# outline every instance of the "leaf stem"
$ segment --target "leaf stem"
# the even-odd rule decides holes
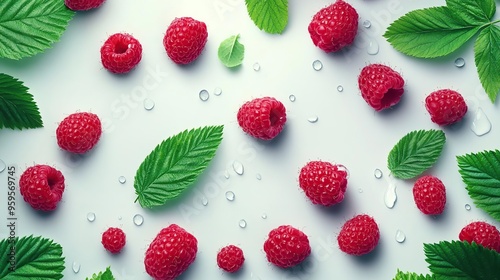
[[[492,22],[490,22],[486,24],[484,24],[481,28],[485,27],[489,25],[493,25],[500,22],[500,19],[496,20]]]

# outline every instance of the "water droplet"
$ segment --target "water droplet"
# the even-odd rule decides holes
[[[72,269],[75,274],[79,272],[80,270],[81,265],[77,262],[73,262],[72,267]]]
[[[143,104],[144,108],[149,111],[153,109],[155,105],[155,102],[152,100],[148,98],[146,98],[145,100],[144,98]]]
[[[307,119],[308,121],[308,122],[312,123],[316,123],[318,120],[319,119],[318,116],[312,116]]]
[[[461,68],[465,66],[465,60],[462,58],[461,57],[457,58],[454,62],[454,65],[459,68]]]
[[[363,21],[362,25],[364,26],[362,27],[369,28],[371,27],[371,22],[369,20],[364,20],[366,21]]]
[[[206,90],[204,89],[199,92],[199,96],[200,100],[205,101],[207,101],[209,98],[209,92]]]
[[[0,159],[0,173],[4,171],[6,169],[6,165],[5,162]]]
[[[91,212],[90,211],[87,215],[87,219],[90,223],[91,222],[95,221],[96,217],[95,213]]]
[[[225,194],[226,199],[229,201],[233,201],[235,199],[235,195],[234,192],[230,191],[227,191]]]
[[[370,41],[368,46],[367,49],[367,53],[371,55],[375,55],[379,53],[379,45],[376,41],[372,40],[373,41]]]
[[[141,226],[143,224],[144,220],[143,216],[139,214],[135,214],[133,217],[133,223],[137,226]]]
[[[344,89],[342,85],[338,85],[337,87],[337,91],[339,92],[343,92]]]
[[[486,134],[489,133],[492,127],[491,123],[486,115],[483,110],[479,107],[474,117],[474,119],[471,126],[471,130],[478,136],[481,136]]]
[[[319,71],[323,68],[323,65],[321,61],[319,60],[315,60],[312,64],[314,70]]]
[[[465,210],[470,211],[471,209],[471,205],[469,204],[465,204]]]
[[[383,174],[383,172],[379,169],[378,168],[374,170],[374,175],[376,179],[378,179],[382,178]]]
[[[204,196],[201,200],[201,202],[203,206],[207,206],[208,204],[208,199],[205,197]]]
[[[398,229],[396,232],[395,239],[398,243],[403,243],[405,241],[406,237],[405,233],[402,231]]]
[[[118,216],[118,220],[122,221],[120,220],[122,220],[122,216]]]
[[[290,96],[289,94],[289,99],[291,102],[295,102],[296,98],[296,96],[292,94]]]
[[[242,228],[246,228],[247,224],[246,220],[242,219],[239,221],[239,227]]]
[[[349,179],[350,175],[350,173],[346,166],[345,166],[341,164],[336,164],[336,165],[338,169],[338,170],[345,171],[346,173],[346,178]]]
[[[244,168],[242,163],[238,161],[234,160],[232,165],[234,172],[238,174],[238,175],[242,175],[244,172]]]
[[[119,176],[118,181],[120,182],[118,183],[124,184],[126,182],[126,178],[123,176]]]
[[[228,171],[226,170],[225,169],[224,176],[227,180],[228,179],[230,178],[230,175]]]
[[[262,219],[267,219],[267,214],[265,213],[264,212],[261,216]]]
[[[219,96],[222,94],[222,89],[218,87],[217,86],[214,90],[214,95]]]
[[[262,178],[261,174],[259,173],[256,174],[256,179],[259,180],[263,179]]]
[[[387,207],[391,209],[393,208],[395,204],[397,199],[397,195],[396,191],[397,185],[392,182],[390,182],[388,187],[384,196],[384,202],[386,206]]]
[[[363,193],[363,189],[362,188],[358,188],[358,192],[361,193]]]
[[[259,63],[254,63],[253,67],[254,71],[259,71],[261,67]]]

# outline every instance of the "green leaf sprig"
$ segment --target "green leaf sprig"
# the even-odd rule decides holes
[[[223,125],[219,126],[208,126],[190,130],[186,130],[163,141],[150,153],[140,165],[135,177],[134,186],[137,195],[137,199],[142,207],[150,208],[162,205],[168,201],[177,197],[185,191],[205,169],[214,156],[217,149],[222,140]]]
[[[466,184],[466,189],[477,207],[481,208],[497,221],[500,221],[500,151],[496,150],[492,151],[486,151],[478,153],[472,153],[461,156],[457,156],[457,160],[460,174],[464,183]]]
[[[93,274],[91,278],[86,278],[86,280],[115,280],[115,279],[111,271],[109,265],[104,272],[102,271],[96,274],[96,273]]]
[[[392,279],[395,280],[432,280],[436,279],[434,276],[427,274],[426,275],[414,273],[412,272],[402,272],[402,271],[398,269],[397,272],[396,276]]]
[[[259,29],[271,34],[281,34],[285,29],[288,23],[288,0],[245,0],[246,5],[248,13],[250,17],[254,23]]]
[[[442,151],[446,140],[444,132],[440,130],[420,130],[416,131],[413,131],[407,134],[402,138],[398,142],[389,153],[388,158],[388,167],[394,177],[402,179],[410,179],[418,176],[431,167],[436,162]]]
[[[475,62],[480,81],[493,104],[500,89],[500,48],[500,29],[496,24],[500,21],[490,21],[497,10],[494,0],[446,0],[446,6],[431,7],[412,11],[402,16],[391,24],[383,35],[395,49],[407,55],[422,58],[434,58],[448,55],[460,48],[475,35],[479,33],[474,46]]]
[[[27,128],[39,128],[44,126],[37,106],[33,99],[33,97],[28,91],[29,89],[20,81],[15,78],[0,72],[0,128],[20,129]]]
[[[28,1],[10,0],[1,0],[0,5],[0,57],[17,60],[25,57],[29,57],[42,52],[51,47],[54,43],[58,41],[65,30],[69,22],[73,17],[75,13],[65,6],[64,1],[58,0],[32,0]]]
[[[235,67],[241,65],[242,61],[243,61],[244,55],[245,50],[244,45],[239,42],[239,33],[238,35],[234,35],[228,38],[221,42],[218,49],[218,56],[220,60],[225,66],[230,68]]]

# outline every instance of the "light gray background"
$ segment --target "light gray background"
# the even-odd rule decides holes
[[[471,221],[484,220],[500,226],[476,207],[466,212],[464,204],[472,204],[459,175],[455,157],[466,153],[498,148],[500,133],[496,126],[499,115],[498,104],[490,104],[476,75],[471,42],[450,56],[433,60],[413,59],[397,52],[381,37],[389,23],[413,9],[445,4],[444,1],[422,1],[381,0],[349,1],[360,14],[360,28],[355,44],[345,52],[327,55],[312,44],[306,29],[312,16],[331,1],[290,1],[288,26],[282,35],[269,35],[259,30],[249,18],[243,0],[144,1],[126,0],[109,0],[96,11],[77,14],[58,43],[45,53],[19,61],[0,60],[0,71],[21,79],[33,94],[42,114],[45,128],[20,131],[0,130],[0,159],[19,168],[17,175],[33,164],[49,164],[61,170],[66,178],[66,190],[57,210],[49,214],[35,212],[18,196],[18,236],[41,235],[63,245],[66,260],[65,279],[82,279],[110,265],[116,279],[150,279],[144,270],[143,257],[148,245],[159,231],[171,223],[177,223],[195,235],[200,243],[197,259],[180,279],[388,279],[392,279],[398,269],[423,273],[428,272],[422,244],[457,239],[461,228]],[[440,128],[431,122],[422,102],[427,94],[440,88],[451,88],[461,92],[468,101],[469,111],[461,123],[444,129],[448,139],[441,157],[428,173],[440,177],[447,187],[447,204],[444,214],[437,218],[425,216],[414,205],[411,190],[414,180],[396,180],[398,199],[394,209],[387,208],[382,200],[388,186],[387,153],[401,137],[412,130]],[[225,124],[223,141],[209,167],[184,197],[159,209],[147,210],[134,203],[133,176],[142,161],[160,141],[185,129]],[[328,208],[312,205],[299,188],[297,180],[300,168],[308,161],[318,159],[340,163],[349,168],[350,176],[345,200],[339,205]],[[286,105],[288,117],[286,128],[276,140],[265,144],[245,135],[238,126],[235,116],[239,106],[246,101],[260,96],[274,96]],[[406,80],[405,93],[400,103],[392,109],[377,113],[361,98],[357,86],[357,77],[362,67],[370,63],[384,63],[399,71]],[[179,16],[190,16],[206,22],[210,36],[204,52],[194,64],[181,68],[168,60],[161,40],[169,23]],[[73,157],[57,148],[54,130],[63,118],[76,111],[90,111],[99,115],[104,123],[104,134],[93,151],[82,157]],[[267,264],[262,246],[268,232],[281,224],[290,224],[304,231],[310,238],[312,254],[305,263],[293,269],[283,270]],[[111,74],[101,67],[99,49],[108,36],[117,32],[131,32],[143,45],[143,59],[134,71],[124,77]],[[375,251],[365,257],[352,257],[341,252],[336,243],[336,237],[344,221],[360,213],[372,215],[379,224],[381,235],[380,243]],[[239,33],[246,50],[243,66],[232,70],[225,68],[216,57],[220,41]],[[246,261],[243,270],[235,276],[222,272],[216,265],[216,252],[226,244],[237,244],[244,250]],[[127,245],[120,255],[110,255],[100,244],[101,233],[109,226],[121,227],[127,235]],[[482,108],[493,124],[492,132],[479,138],[469,129],[478,107]],[[244,165],[244,175],[237,175],[230,165],[236,160]],[[151,98],[157,104],[151,112],[143,108],[143,98]],[[370,43],[379,44],[380,52],[374,56],[366,53]],[[136,213],[144,216],[143,226],[135,226],[131,219]],[[398,229],[407,234],[405,243],[395,242],[395,235]],[[210,99],[203,103],[197,93],[203,89],[210,91]],[[454,66],[456,57],[463,57],[467,64],[462,69]],[[312,62],[318,59],[324,64],[321,71],[312,70]],[[385,173],[383,179],[376,179],[372,173],[378,167]],[[227,190],[235,192],[236,199],[231,202],[224,197]],[[0,174],[1,185],[6,186],[7,174],[6,170]],[[82,266],[76,275],[71,268],[74,261]],[[90,211],[97,215],[92,223],[85,218]],[[239,219],[247,220],[247,227],[243,229],[238,226]],[[364,28],[361,23],[366,19],[372,22],[371,28]],[[217,86],[223,91],[221,96],[212,94]],[[122,174],[128,181],[122,185],[117,180]],[[5,222],[7,209],[1,209],[0,216]],[[257,61],[262,68],[257,72],[252,69]],[[296,96],[295,103],[288,100],[290,93]],[[202,196],[208,200],[206,207],[200,203]],[[307,122],[313,116],[319,117],[316,123]],[[343,93],[336,90],[338,85],[345,87]],[[0,231],[6,237],[5,226]],[[5,187],[1,195],[5,201]]]

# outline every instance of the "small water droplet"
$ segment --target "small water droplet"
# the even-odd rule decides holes
[[[263,179],[262,178],[261,174],[259,173],[256,174],[256,179],[259,180]]]
[[[261,67],[259,63],[254,63],[253,67],[254,71],[259,71]]]
[[[118,183],[124,184],[126,182],[126,178],[123,176],[119,176],[118,181],[120,182]]]
[[[471,209],[471,205],[469,204],[465,204],[465,210],[470,211]]]
[[[203,206],[207,206],[208,204],[208,199],[205,197],[204,196],[201,200],[201,202]]]
[[[244,172],[244,168],[242,163],[236,160],[234,160],[232,165],[234,172],[238,174],[238,175],[242,175]]]
[[[454,61],[454,65],[459,68],[461,68],[465,66],[465,60],[461,57],[458,58]]]
[[[205,101],[207,101],[209,98],[209,92],[206,90],[204,89],[199,92],[199,96],[200,100]]]
[[[316,123],[318,120],[319,119],[318,116],[312,116],[307,119],[308,121],[308,122],[312,123]]]
[[[225,169],[224,176],[227,180],[228,179],[230,178],[230,175],[228,171],[226,170]]]
[[[312,64],[314,70],[319,71],[323,68],[323,65],[321,61],[319,60],[315,60]]]
[[[95,221],[96,217],[95,213],[91,212],[90,211],[87,215],[87,219],[90,223],[91,222]]]
[[[0,159],[0,173],[4,171],[6,169],[6,165],[5,162]]]
[[[133,217],[133,223],[137,226],[141,226],[143,224],[144,220],[143,216],[139,214],[135,214]]]
[[[342,85],[338,85],[337,87],[337,91],[339,92],[343,92],[344,89]]]
[[[122,220],[122,216],[118,216],[118,220],[122,221],[120,220]]]
[[[242,228],[246,228],[247,224],[246,220],[242,219],[239,221],[239,227]]]
[[[379,169],[378,168],[374,170],[374,175],[376,179],[378,179],[382,178],[383,174],[383,172]]]
[[[406,240],[406,236],[404,232],[398,229],[396,232],[395,239],[398,243],[402,243]]]
[[[72,265],[72,269],[75,274],[79,272],[80,270],[81,265],[77,262],[74,261]]]
[[[396,191],[397,185],[392,182],[390,182],[385,194],[384,198],[384,202],[387,208],[391,209],[393,208],[395,204],[397,199],[397,195]]]
[[[367,53],[371,55],[375,55],[379,53],[379,45],[377,41],[371,40],[367,48]]]
[[[358,188],[358,192],[361,193],[363,193],[363,189],[362,188]]]
[[[349,179],[350,175],[350,173],[347,167],[341,164],[336,164],[337,169],[341,171],[345,171],[346,173],[346,179]]]
[[[144,98],[143,104],[144,108],[149,111],[153,109],[155,105],[155,102],[152,100],[148,98],[146,98],[145,100]]]
[[[289,94],[289,99],[291,102],[295,102],[296,98],[296,96],[292,94],[290,96]]]
[[[471,130],[478,136],[481,136],[486,134],[490,132],[492,127],[491,123],[486,115],[482,109],[482,108],[478,107],[477,111],[475,114],[474,119],[471,126]]]
[[[218,87],[217,86],[214,90],[214,95],[219,96],[222,94],[222,89]]]
[[[226,199],[229,201],[233,201],[235,199],[235,195],[234,192],[230,191],[227,191],[225,194]]]
[[[262,219],[267,219],[267,214],[265,213],[264,212],[261,216]]]
[[[369,28],[371,27],[371,22],[369,20],[364,20],[366,21],[363,21],[362,25],[364,26],[362,27]]]

